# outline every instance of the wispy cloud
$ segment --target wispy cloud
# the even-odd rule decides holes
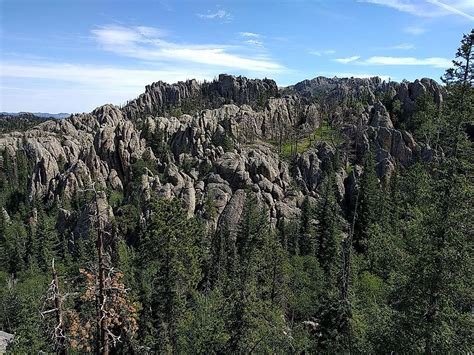
[[[254,39],[250,39],[246,41],[245,42],[245,43],[256,46],[261,47],[263,47],[264,43],[262,41]]]
[[[393,76],[392,78],[388,75],[380,74],[360,73],[340,72],[319,72],[318,74],[330,77],[347,78],[366,78],[379,77],[383,80],[388,81],[389,79],[393,79]]]
[[[459,8],[443,2],[436,0],[426,0],[430,3],[437,6],[442,9],[453,14],[462,16],[462,17],[466,18],[471,21],[474,21],[474,16],[471,15],[463,11]],[[474,6],[474,1],[469,1],[470,5],[467,4],[467,1],[466,3],[467,7],[471,10],[473,10]]]
[[[157,61],[190,63],[194,63],[220,67],[238,69],[255,72],[268,73],[277,72],[283,70],[283,66],[267,57],[255,54],[254,56],[245,56],[238,53],[238,47],[215,44],[187,44],[175,43],[165,40],[163,32],[158,29],[138,27],[128,27],[113,25],[102,26],[92,31],[92,33],[97,42],[106,50],[122,56],[130,57],[150,61]]]
[[[266,51],[259,47],[260,38],[253,36],[242,37],[247,41],[253,41],[241,45],[181,43],[170,40],[166,31],[158,28],[141,26],[130,27],[114,25],[99,26],[91,31],[91,37],[100,48],[123,57],[137,59],[128,63],[126,67],[114,65],[80,64],[72,62],[59,62],[45,58],[13,58],[9,61],[5,55],[0,58],[0,102],[1,110],[10,111],[22,110],[41,111],[88,111],[99,105],[107,102],[119,104],[142,93],[146,85],[159,80],[173,82],[194,78],[200,80],[210,80],[221,72],[261,77],[287,73],[288,69],[272,59]],[[54,103],[47,98],[55,97]],[[25,103],[25,96],[31,98]]]
[[[416,35],[420,35],[427,32],[426,28],[416,25],[412,26],[408,26],[403,29],[404,32],[409,34]]]
[[[401,57],[379,56],[373,56],[360,63],[372,65],[403,66],[429,66],[437,68],[446,68],[450,67],[451,63],[449,59],[437,57],[422,58],[408,57]]]
[[[133,69],[111,66],[89,65],[84,65],[64,63],[38,62],[28,63],[17,63],[5,62],[1,64],[3,77],[8,77],[42,79],[52,79],[66,82],[112,88],[117,87],[125,90],[138,88],[142,89],[146,85],[154,81],[161,80],[172,82],[193,78],[200,79],[207,79],[212,78],[214,72],[203,70],[181,69],[177,67],[164,67],[160,70],[146,69]]]
[[[166,0],[159,0],[158,4],[159,3],[163,9],[169,12],[173,12],[174,10],[173,6],[171,5],[170,1]]]
[[[232,14],[231,14],[225,10],[221,9],[218,10],[214,12],[208,11],[208,12],[204,14],[199,13],[196,15],[200,18],[205,19],[217,19],[227,21],[231,21],[233,18]]]
[[[336,53],[336,51],[332,49],[327,49],[325,50],[315,50],[309,51],[309,54],[316,56],[331,55]]]
[[[144,87],[152,82],[160,80],[172,82],[194,78],[199,80],[212,79],[218,72],[198,66],[189,68],[166,66],[159,69],[133,69],[114,66],[87,65],[66,63],[36,62],[20,63],[16,62],[0,62],[0,66],[2,74],[2,84],[0,88],[0,111],[11,111],[24,110],[35,111],[39,110],[48,111],[60,111],[71,112],[88,111],[104,103],[122,104],[127,100],[137,96],[144,91]],[[28,79],[28,86],[23,85],[24,79]],[[27,103],[25,97],[30,97]],[[52,96],[56,100],[51,100]]]
[[[254,46],[259,47],[263,47],[264,45],[263,41],[261,40],[262,36],[259,34],[252,32],[239,32],[239,35],[245,39],[244,43]]]
[[[239,35],[243,37],[257,38],[260,37],[260,34],[255,33],[251,32],[239,32]]]
[[[101,44],[109,46],[113,46],[118,45],[123,46],[130,45],[134,43],[150,43],[154,40],[156,41],[160,38],[165,36],[167,34],[162,30],[157,28],[144,26],[127,27],[116,25],[104,25],[106,26],[101,26],[91,31],[96,40]]]
[[[392,45],[386,46],[382,46],[372,48],[375,50],[399,50],[403,51],[415,49],[417,47],[413,44],[409,43],[401,43],[399,44]]]
[[[419,9],[419,7],[409,1],[393,0],[358,0],[358,2],[364,3],[368,3],[385,6],[395,9],[399,11],[405,12],[413,14],[416,14]]]
[[[361,65],[389,66],[427,66],[437,68],[448,68],[451,64],[451,60],[446,58],[436,57],[419,58],[413,57],[406,57],[384,56],[373,56],[362,60],[360,56],[350,56],[352,57],[334,59],[336,61],[344,64],[351,63]]]
[[[471,0],[446,0],[442,1],[436,0],[357,0],[361,3],[368,3],[387,7],[419,17],[436,17],[450,15],[456,15],[461,16],[471,21],[474,21],[474,16],[468,13],[468,11],[474,11],[474,2]]]
[[[407,43],[403,43],[401,44],[400,44],[389,47],[390,49],[401,50],[408,50],[415,49],[415,45]]]
[[[334,61],[345,64],[357,61],[359,58],[360,60],[360,56],[349,56],[351,57],[341,58],[334,59]]]

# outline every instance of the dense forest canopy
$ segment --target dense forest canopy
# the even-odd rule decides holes
[[[23,131],[33,127],[42,122],[46,121],[48,118],[39,117],[28,113],[24,113],[16,115],[6,114],[0,114],[0,134],[6,133],[14,131]]]
[[[141,128],[135,146],[144,153],[138,158],[124,150],[114,162],[118,179],[81,185],[77,177],[74,191],[67,179],[54,183],[37,166],[52,164],[50,160],[36,159],[37,146],[25,143],[37,133],[23,133],[38,123],[34,118],[2,124],[2,136],[19,137],[17,149],[1,148],[0,192],[0,329],[15,336],[7,349],[13,353],[283,353],[472,353],[474,341],[473,232],[474,155],[472,138],[467,133],[474,120],[473,32],[464,36],[451,69],[446,72],[438,97],[427,91],[410,108],[389,84],[376,83],[385,90],[374,93],[366,88],[341,96],[323,94],[307,82],[285,90],[297,90],[299,97],[286,96],[268,81],[249,83],[253,94],[232,100],[260,112],[271,109],[269,102],[290,102],[295,107],[294,124],[300,128],[289,131],[280,126],[262,132],[250,125],[256,136],[240,135],[231,124],[218,127],[210,138],[218,154],[230,158],[220,165],[213,158],[197,162],[192,155],[204,154],[199,147],[190,155],[182,155],[198,126],[180,130],[182,139],[170,138],[165,130],[155,129],[153,115],[165,115],[177,127],[188,119],[205,120],[201,109],[221,107],[232,94],[211,82],[177,106],[165,104],[159,113],[151,103],[163,99],[154,95],[161,82],[148,88],[146,93],[122,109],[127,120],[121,133],[131,124]],[[266,177],[277,174],[257,162],[261,157],[254,152],[247,157],[254,165],[238,161],[243,145],[264,144],[281,159],[276,165],[287,164],[291,179],[284,193]],[[91,126],[92,116],[72,116],[67,123],[46,122],[53,136],[72,151],[77,148],[56,127],[73,124],[100,137],[107,128]],[[206,176],[211,187],[199,208],[190,208],[189,182],[173,168],[190,175]],[[408,155],[404,145],[389,144],[392,156],[403,148],[395,165],[375,146],[370,134],[382,137],[382,132],[421,148]],[[181,195],[167,199],[172,193],[142,188],[150,180],[183,188]],[[77,166],[61,154],[55,175],[68,177]],[[305,175],[302,167],[309,149],[319,148],[320,170],[309,163]],[[292,193],[301,196],[297,215],[277,198]],[[235,210],[242,208],[239,216],[221,206],[227,195],[225,189],[232,190]],[[97,110],[103,125],[118,119],[103,108]],[[94,152],[80,157],[88,166],[101,165]],[[337,84],[318,78],[318,88],[338,90]],[[317,109],[322,123],[314,128],[308,118]],[[245,183],[249,175],[261,176],[256,189]],[[185,92],[195,92],[198,85],[191,81]],[[364,115],[372,117],[371,129],[363,120]],[[232,182],[225,188],[221,176]],[[346,112],[352,124],[344,123]],[[242,114],[240,128],[247,124]],[[258,85],[267,90],[260,96]],[[117,134],[110,144],[122,139]],[[209,130],[218,124],[206,123]]]

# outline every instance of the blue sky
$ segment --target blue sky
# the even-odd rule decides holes
[[[463,33],[468,33],[474,24],[474,0],[271,0],[207,1],[151,0],[147,1],[101,0],[0,0],[0,111],[86,112],[104,103],[121,104],[144,91],[144,86],[158,80],[173,82],[190,78],[211,79],[223,72],[255,78],[271,77],[282,86],[318,76],[379,76],[397,81],[426,77],[438,79],[449,65]]]

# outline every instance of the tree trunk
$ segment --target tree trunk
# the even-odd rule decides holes
[[[65,332],[63,318],[62,305],[62,301],[59,288],[58,276],[54,264],[54,258],[52,264],[52,271],[53,281],[55,289],[54,296],[54,306],[56,310],[56,316],[57,326],[55,331],[55,335],[58,342],[58,353],[62,355],[67,353],[65,345]]]
[[[105,277],[105,273],[104,246],[102,226],[102,221],[101,219],[98,201],[97,193],[95,190],[95,196],[97,219],[97,240],[99,275],[99,308],[98,312],[99,322],[98,321],[99,326],[100,346],[99,353],[106,355],[110,354],[109,353],[109,349],[108,334],[106,320],[105,301],[106,303]]]

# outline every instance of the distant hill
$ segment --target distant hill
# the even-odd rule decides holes
[[[0,134],[15,131],[24,131],[29,129],[39,124],[48,120],[55,119],[51,117],[43,117],[37,116],[31,113],[0,113]]]
[[[53,113],[33,112],[32,113],[28,112],[4,112],[0,112],[1,115],[18,116],[20,116],[26,114],[31,114],[37,117],[44,118],[50,118],[61,119],[69,117],[72,114],[68,113],[57,113],[53,114]]]

